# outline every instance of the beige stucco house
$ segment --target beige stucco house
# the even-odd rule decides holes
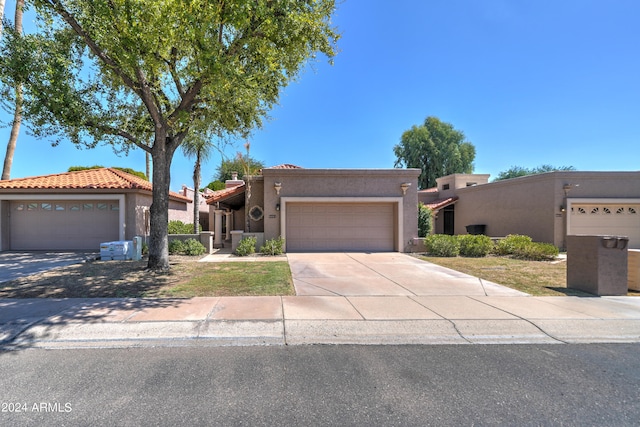
[[[132,239],[135,235],[148,236],[149,218],[149,209],[152,199],[152,183],[133,175],[113,168],[100,168],[89,170],[0,181],[0,250],[87,250],[98,251],[102,242]],[[190,198],[171,192],[170,197],[169,218],[192,223],[193,217]]]
[[[522,177],[488,183],[489,175],[468,174],[454,174],[437,179],[437,188],[418,191],[418,199],[432,208],[435,214],[435,233],[466,234],[467,226],[484,225],[484,234],[497,237],[513,234],[527,234],[536,241],[552,243],[561,248],[566,248],[566,236],[575,234],[616,235],[629,236],[629,248],[640,249],[640,172],[594,172],[560,171]]]
[[[306,169],[291,165],[282,165],[263,169],[259,175],[251,177],[247,181],[233,180],[227,182],[228,188],[215,193],[208,201],[210,208],[210,224],[214,224],[217,245],[228,244],[247,235],[255,235],[259,242],[280,237],[284,238],[287,251],[409,251],[412,241],[417,235],[417,181],[420,171],[416,169]]]

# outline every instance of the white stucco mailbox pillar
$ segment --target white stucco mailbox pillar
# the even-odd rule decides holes
[[[214,248],[223,248],[222,235],[222,216],[225,211],[219,210],[215,210],[214,221]]]

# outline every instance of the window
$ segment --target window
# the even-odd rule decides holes
[[[97,203],[96,205],[96,209],[99,210],[107,210],[107,203]]]
[[[254,221],[258,221],[262,219],[263,217],[263,209],[259,206],[253,206],[249,212],[249,217]]]
[[[38,204],[36,203],[28,203],[27,206],[27,210],[30,211],[34,211],[38,209]]]
[[[443,190],[449,190],[450,188],[450,184],[443,184]]]
[[[628,208],[628,213],[631,214],[635,214],[637,213],[635,208],[631,207]]]
[[[87,203],[83,204],[83,210],[93,210],[93,204],[91,203]]]
[[[51,211],[52,209],[52,204],[50,203],[41,203],[41,208],[42,210]]]
[[[25,208],[24,204],[20,203],[21,204],[17,204],[15,208],[16,211],[23,211]]]
[[[80,205],[76,204],[72,204],[69,208],[70,211],[80,211]]]
[[[65,210],[65,206],[62,204],[60,204],[56,203],[55,206],[55,211],[63,211]]]
[[[110,210],[113,211],[119,211],[119,204],[115,203],[117,204],[111,204],[110,206]]]

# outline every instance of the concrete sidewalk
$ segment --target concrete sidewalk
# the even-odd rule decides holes
[[[301,344],[416,344],[595,343],[640,342],[640,297],[592,297],[469,296],[461,295],[435,296],[304,296],[270,297],[225,297],[178,299],[0,299],[0,340],[2,349],[162,346],[296,345]]]

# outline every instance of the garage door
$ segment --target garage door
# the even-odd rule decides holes
[[[100,242],[119,240],[119,201],[88,201],[12,201],[11,206],[10,227],[11,233],[11,250],[70,250],[75,249],[99,251]]]
[[[605,235],[613,235],[626,236],[630,237],[629,248],[640,249],[640,203],[623,204],[594,203],[592,204],[572,204],[571,208],[568,234]]]
[[[286,251],[394,251],[395,221],[395,211],[394,204],[388,203],[288,203],[286,207]]]

